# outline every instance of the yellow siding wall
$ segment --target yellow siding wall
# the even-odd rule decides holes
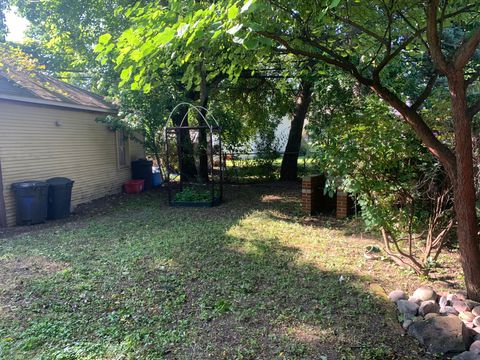
[[[110,129],[94,120],[100,115],[89,112],[63,109],[3,101],[0,100],[0,160],[2,168],[5,201],[8,226],[15,224],[15,207],[11,183],[24,180],[44,180],[56,176],[68,177],[75,181],[73,188],[72,206],[111,194],[120,192],[122,183],[130,178],[130,167],[118,168],[117,163],[116,136]],[[129,152],[131,160],[143,158],[145,154],[142,145],[134,141],[129,142]]]

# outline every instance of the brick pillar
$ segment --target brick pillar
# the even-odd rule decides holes
[[[314,175],[310,176],[303,177],[302,182],[302,207],[303,211],[309,215],[313,215],[315,213],[319,210],[319,200],[323,191],[322,181],[325,177],[322,175]]]
[[[302,203],[302,210],[306,213],[310,215],[312,214],[312,178],[311,176],[307,176],[302,178],[302,195],[301,199]]]
[[[336,206],[336,218],[339,219],[343,219],[347,217],[348,215],[348,194],[340,189],[337,189]]]

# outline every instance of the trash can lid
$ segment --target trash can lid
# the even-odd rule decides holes
[[[147,165],[153,164],[153,161],[152,160],[144,159],[138,159],[131,162],[136,163]]]
[[[62,186],[69,185],[73,184],[74,181],[70,179],[63,177],[55,177],[47,180],[48,185],[53,186]]]
[[[14,183],[11,185],[13,189],[29,188],[40,187],[48,187],[48,185],[47,183],[43,181],[32,180],[30,181],[26,181]]]

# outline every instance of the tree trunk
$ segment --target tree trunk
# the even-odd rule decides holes
[[[478,220],[476,214],[476,196],[474,183],[472,141],[471,117],[468,113],[466,94],[466,90],[463,71],[454,71],[448,75],[448,80],[451,97],[452,112],[455,128],[456,179],[451,179],[454,186],[454,205],[457,223],[457,234],[466,287],[469,298],[476,301],[480,301],[480,250],[478,240]]]
[[[454,206],[457,223],[457,236],[459,244],[462,265],[468,297],[473,300],[480,301],[480,250],[478,240],[478,226],[476,212],[476,200],[474,182],[472,144],[471,117],[468,113],[466,97],[466,90],[463,72],[454,70],[447,75],[451,97],[452,114],[455,126],[455,149],[453,153],[433,135],[432,131],[424,122],[420,114],[409,107],[391,92],[379,84],[373,84],[372,89],[384,100],[402,115],[405,120],[414,130],[417,135],[429,150],[441,163],[445,169],[454,187]]]
[[[199,130],[199,167],[198,172],[199,176],[203,181],[208,182],[209,180],[208,156],[207,151],[208,144],[207,139],[207,130],[203,128]],[[205,109],[201,109],[201,114],[198,115],[198,121],[200,126],[206,126],[205,118],[207,115],[206,109],[208,105],[208,91],[206,81],[206,75],[204,70],[202,69],[201,73],[201,78],[199,100],[200,106]]]
[[[198,158],[198,170],[196,167],[196,173],[198,178],[202,181],[208,181],[208,167],[207,142],[206,129],[198,129],[198,149],[192,152],[194,160]],[[208,104],[208,97],[206,91],[201,90],[200,92],[196,91],[191,91],[186,94],[186,97],[193,103],[198,102],[200,106],[207,108]],[[198,115],[197,119],[199,126],[204,126],[205,124],[203,117],[206,116],[205,111],[201,111],[202,116]]]
[[[197,171],[195,165],[193,150],[193,146],[188,129],[180,129],[176,131],[177,141],[177,152],[179,164],[179,168],[181,181],[191,181],[195,179],[197,175]],[[185,115],[188,109],[182,107],[180,111],[172,115],[172,119],[175,126],[180,126]],[[186,117],[183,122],[183,126],[188,126],[188,120]]]
[[[302,80],[300,86],[299,92],[296,98],[295,107],[288,139],[282,161],[280,173],[280,179],[285,181],[292,180],[296,180],[298,175],[298,160],[302,137],[302,134],[305,120],[312,98],[312,92],[313,84],[307,80]]]
[[[152,148],[154,157],[157,163],[157,165],[160,171],[161,171],[162,167],[161,156],[160,158],[160,153],[155,137],[153,141],[152,139]]]
[[[146,121],[144,127],[145,125],[144,136],[144,147],[149,149],[157,163],[157,165],[160,169],[162,165],[159,146],[159,134],[163,133],[159,129],[154,123],[153,121]],[[148,147],[147,144],[147,138],[148,140]]]

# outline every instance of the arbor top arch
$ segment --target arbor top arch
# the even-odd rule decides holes
[[[218,122],[212,113],[205,107],[185,102],[181,102],[174,107],[170,113],[166,123],[166,129],[184,129],[201,128],[210,129],[210,131],[217,130],[221,130]],[[184,115],[179,125],[175,125],[172,116],[182,107],[187,107],[187,110]],[[203,121],[203,125],[195,126],[190,126],[187,120],[190,114],[190,113],[194,113],[198,117],[200,117]]]

